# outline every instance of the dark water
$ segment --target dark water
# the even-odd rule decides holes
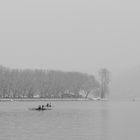
[[[52,102],[54,108],[50,111],[29,111],[28,108],[37,106],[40,104],[46,104],[46,102],[0,102],[0,140],[134,140],[140,140],[140,102],[122,102],[90,102],[87,101],[83,102],[79,101],[67,102],[62,101]]]

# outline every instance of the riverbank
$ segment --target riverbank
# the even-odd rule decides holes
[[[7,98],[2,98],[4,99],[0,99],[0,102],[9,101],[93,101],[102,100],[100,99],[89,99],[81,98],[75,99],[77,98],[65,99],[52,99],[40,98],[28,99],[30,98],[22,99],[15,99],[11,98],[13,99]]]

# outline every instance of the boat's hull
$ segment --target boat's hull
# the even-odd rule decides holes
[[[52,110],[52,108],[45,108],[41,109],[37,108],[29,108],[29,110],[36,111],[41,111]]]

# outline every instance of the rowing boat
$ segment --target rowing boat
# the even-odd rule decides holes
[[[36,111],[41,111],[52,110],[52,108],[50,107],[46,107],[48,108],[29,108],[29,110]]]

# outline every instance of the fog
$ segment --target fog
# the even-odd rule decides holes
[[[58,1],[48,1],[26,0],[22,1],[12,0],[14,1],[6,0],[0,2],[0,64],[6,66],[13,68],[31,68],[56,69],[70,71],[79,71],[93,74],[97,73],[99,69],[103,67],[108,68],[113,75],[117,75],[119,72],[124,71],[132,67],[139,65],[140,56],[139,54],[140,48],[139,50],[140,41],[139,43],[140,29],[139,25],[140,21],[139,16],[140,12],[139,7],[139,1],[136,0],[132,1],[121,0],[113,1],[109,0],[105,1],[77,0],[66,1],[62,0]]]

